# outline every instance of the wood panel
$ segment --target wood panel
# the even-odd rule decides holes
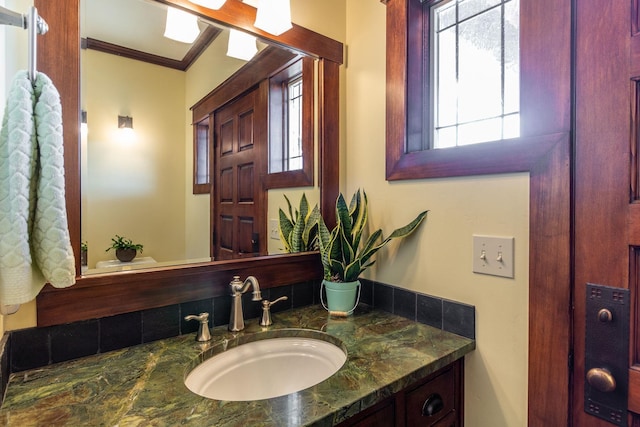
[[[70,288],[64,289],[55,289],[48,284],[38,298],[38,326],[47,326],[109,316],[189,301],[194,301],[229,294],[228,284],[236,274],[242,277],[253,275],[260,279],[261,288],[268,288],[318,279],[322,277],[322,266],[317,253],[307,253],[281,256],[258,257],[240,260],[222,261],[214,264],[170,267],[171,268],[143,270],[121,274],[100,275],[83,278],[81,282]]]
[[[631,109],[630,50],[630,2],[600,2],[596,0],[576,1],[575,130],[574,229],[575,234],[574,253],[574,323],[573,414],[574,425],[607,426],[611,424],[586,413],[584,409],[585,387],[585,342],[586,284],[591,283],[624,288],[629,286],[630,255],[628,224],[629,203],[631,199],[630,150]]]
[[[214,190],[212,197],[212,212],[216,212],[218,218],[224,218],[224,221],[215,221],[216,216],[211,215],[215,242],[213,255],[217,260],[253,256],[260,254],[266,255],[266,195],[259,182],[267,167],[266,153],[267,149],[267,103],[261,92],[268,88],[268,81],[258,87],[217,110],[214,114],[214,120],[216,131],[216,140],[220,140],[220,151],[216,153],[214,160],[215,177]]]
[[[182,59],[178,60],[148,53],[133,49],[128,48],[103,41],[90,38],[83,39],[82,44],[83,48],[91,49],[102,52],[166,67],[183,71],[187,70],[207,48],[220,34],[222,31],[215,27],[209,25],[200,34]]]
[[[319,109],[318,116],[319,150],[320,154],[319,167],[320,208],[327,226],[331,228],[336,224],[335,209],[335,202],[339,193],[340,157],[340,131],[339,126],[331,125],[340,122],[340,97],[338,91],[327,91],[339,82],[339,63],[320,59],[318,69],[320,85],[319,90]]]

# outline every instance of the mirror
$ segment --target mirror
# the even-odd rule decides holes
[[[97,318],[204,299],[227,294],[229,278],[235,275],[260,277],[262,289],[314,280],[322,277],[322,267],[316,253],[281,255],[157,268],[145,270],[78,277],[76,285],[61,290],[47,285],[37,297],[37,326],[47,326]],[[161,0],[162,3],[174,5],[216,22],[252,33],[272,43],[308,54],[317,59],[318,104],[318,185],[320,189],[320,205],[329,226],[335,224],[335,201],[339,191],[340,88],[339,83],[340,66],[343,61],[343,44],[298,25],[279,36],[273,36],[254,27],[255,9],[236,0],[228,0],[219,11],[205,9],[185,0]],[[49,32],[38,40],[38,70],[47,74],[55,83],[61,95],[64,132],[67,210],[70,234],[79,276],[81,231],[80,150],[80,63],[79,0],[34,0],[34,5],[49,24]]]
[[[195,194],[192,190],[193,162],[193,118],[190,108],[232,76],[244,71],[259,58],[259,53],[249,62],[227,56],[229,29],[202,18],[198,20],[199,37],[192,43],[182,43],[163,36],[168,6],[153,0],[80,0],[82,47],[81,53],[81,108],[86,119],[86,130],[81,133],[81,239],[88,247],[87,266],[82,269],[82,275],[210,261],[211,203],[209,194]],[[268,254],[282,253],[277,233],[270,232],[276,226],[279,206],[286,210],[285,193],[295,206],[303,191],[312,205],[320,201],[320,189],[312,187],[266,190],[266,224],[260,224],[260,238],[268,239]],[[115,235],[123,236],[143,245],[143,251],[131,262],[117,262],[114,250],[106,251]],[[118,129],[117,116],[133,117],[133,129]],[[258,50],[262,51],[268,44],[258,41]],[[243,93],[249,87],[236,89]],[[271,49],[285,49],[274,45]]]

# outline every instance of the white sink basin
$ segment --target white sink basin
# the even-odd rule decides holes
[[[304,336],[297,336],[259,339],[261,334],[255,334],[258,340],[242,344],[212,356],[198,365],[186,375],[185,384],[192,392],[211,399],[231,401],[246,401],[272,398],[289,394],[308,388],[323,381],[339,370],[346,360],[346,351],[337,343],[328,342],[336,339],[324,333],[315,331],[304,331]]]

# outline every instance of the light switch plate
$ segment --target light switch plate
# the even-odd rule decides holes
[[[269,233],[270,239],[276,240],[280,240],[279,231],[278,220],[274,219],[270,219],[269,222]]]
[[[491,236],[473,235],[473,272],[483,274],[512,278],[514,277],[514,237],[499,237]]]

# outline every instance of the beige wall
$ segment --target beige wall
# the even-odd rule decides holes
[[[113,251],[106,252],[114,235],[124,236],[144,245],[142,256],[149,256],[160,262],[185,258],[184,226],[185,222],[184,193],[185,168],[184,163],[184,73],[166,68],[92,50],[82,50],[82,84],[81,107],[88,112],[88,134],[85,148],[88,176],[83,185],[82,239],[89,244],[89,267],[93,268],[97,261],[115,259]],[[116,127],[118,115],[133,117],[133,132],[128,135]]]
[[[421,210],[430,209],[427,221],[415,235],[400,244],[393,244],[379,256],[377,267],[366,276],[372,279],[416,291],[470,304],[476,306],[476,328],[477,350],[465,359],[465,416],[467,426],[526,426],[528,326],[528,200],[529,177],[525,174],[408,181],[392,183],[385,181],[385,6],[376,0],[351,0],[346,2],[348,54],[346,72],[347,107],[346,128],[346,178],[344,182],[349,195],[358,188],[366,189],[370,203],[370,225],[388,232],[408,222]],[[472,273],[472,234],[482,234],[515,237],[515,280]]]

